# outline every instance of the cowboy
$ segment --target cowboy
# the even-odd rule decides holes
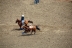
[[[21,18],[22,25],[24,25],[24,15],[22,15]]]
[[[39,0],[35,0],[35,4],[39,3]]]

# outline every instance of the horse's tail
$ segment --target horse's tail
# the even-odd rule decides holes
[[[34,24],[32,23],[34,22],[29,20],[28,22]]]
[[[37,30],[41,30],[40,29],[37,25],[36,28]]]

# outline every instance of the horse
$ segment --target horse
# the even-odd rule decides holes
[[[21,30],[22,24],[21,20],[17,19],[16,22],[16,24],[17,22]],[[26,27],[28,23],[32,23],[33,25],[33,21],[27,20],[26,21],[25,19],[24,24]]]
[[[32,32],[31,33],[31,35],[34,31],[34,35],[36,33],[36,29],[40,31],[40,28],[37,26],[33,26],[35,25],[31,26],[33,25],[29,26],[23,26],[24,31],[25,29],[24,33]]]

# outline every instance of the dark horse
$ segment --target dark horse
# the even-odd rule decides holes
[[[37,26],[23,26],[24,31],[25,29],[24,33],[32,32],[31,33],[31,35],[33,31],[35,35],[36,32],[36,29],[40,31],[40,28]]]
[[[16,24],[17,22],[21,30],[22,24],[21,20],[17,19],[16,22]],[[24,24],[26,27],[28,23],[32,23],[33,25],[33,21],[27,20],[25,20]]]

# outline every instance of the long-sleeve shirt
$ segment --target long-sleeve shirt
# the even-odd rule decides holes
[[[24,20],[24,17],[21,17],[21,21]]]

